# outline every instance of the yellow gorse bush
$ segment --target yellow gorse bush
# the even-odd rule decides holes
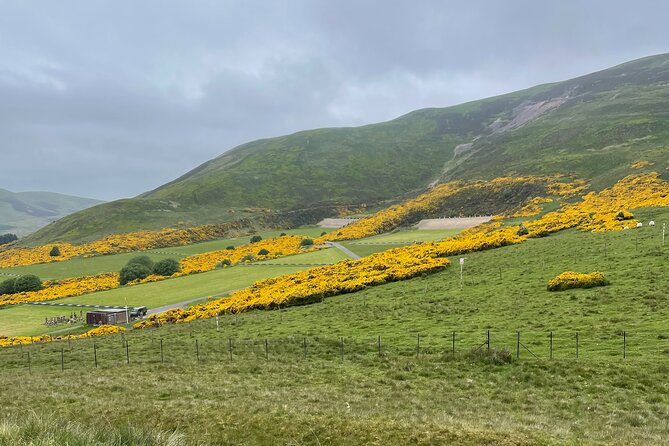
[[[375,235],[395,229],[410,221],[428,215],[433,215],[451,197],[457,193],[487,189],[494,191],[501,191],[515,185],[545,184],[547,192],[552,195],[565,196],[573,196],[587,189],[587,182],[583,180],[572,180],[568,182],[558,181],[561,177],[537,176],[529,176],[527,177],[503,177],[488,181],[474,181],[470,182],[456,181],[440,184],[415,198],[393,206],[350,224],[317,240],[317,242],[326,241],[351,240],[363,238]],[[536,197],[530,201],[535,204],[531,207],[534,216],[541,211],[539,204],[546,202],[546,198]]]
[[[539,197],[535,197],[528,200],[521,208],[509,215],[510,218],[523,217],[529,217],[537,215],[543,211],[542,204],[553,202],[553,198]]]
[[[26,336],[8,337],[0,336],[0,347],[5,347],[17,345],[24,345],[41,342],[47,342],[70,339],[73,340],[105,335],[114,334],[126,331],[125,327],[110,325],[101,325],[82,334],[62,337],[53,337],[48,335],[32,336]]]
[[[183,274],[188,274],[207,271],[214,269],[221,262],[227,259],[233,264],[240,262],[246,257],[252,256],[258,260],[266,260],[320,249],[316,247],[304,248],[300,246],[305,237],[297,236],[283,236],[277,238],[269,239],[237,247],[233,250],[221,250],[192,255],[181,260],[181,269]],[[257,254],[263,250],[267,250],[269,254],[261,255]]]
[[[577,288],[589,288],[608,285],[608,281],[601,272],[583,273],[579,273],[568,271],[560,274],[548,282],[547,289],[549,291],[560,291]]]
[[[227,250],[215,251],[186,257],[180,261],[181,271],[171,276],[150,275],[144,279],[131,282],[127,285],[134,285],[164,280],[168,278],[212,270],[224,259],[230,259],[234,265],[248,255],[253,255],[259,260],[265,260],[319,249],[319,247],[303,248],[300,245],[304,237],[298,236],[283,236],[237,247],[233,250]],[[0,295],[0,306],[57,299],[67,297],[71,297],[93,292],[109,290],[119,287],[119,273],[104,273],[99,275],[69,278],[57,281],[46,281],[43,289],[35,292],[26,292],[4,295]],[[259,251],[264,249],[268,251],[268,255],[256,255]]]
[[[148,318],[135,324],[135,328],[153,327],[169,323],[189,322],[196,319],[213,317],[221,313],[235,313],[259,308],[266,309],[281,306],[313,302],[329,296],[357,291],[366,287],[394,281],[409,279],[418,275],[431,273],[445,268],[450,262],[444,256],[449,256],[499,247],[522,242],[524,238],[516,235],[518,227],[498,229],[501,223],[495,222],[465,231],[456,237],[436,243],[426,243],[393,249],[354,261],[349,260],[288,275],[256,282],[253,286],[233,293],[229,298],[218,299],[205,304],[195,306],[187,310],[175,309]]]
[[[97,241],[79,245],[57,242],[52,244],[31,248],[12,247],[0,251],[0,268],[13,267],[67,260],[73,257],[112,254],[145,250],[174,246],[180,246],[227,236],[232,230],[239,229],[236,223],[204,225],[186,229],[167,228],[159,231],[140,231],[123,234],[111,235]],[[51,256],[50,252],[54,245],[59,247],[61,256]]]
[[[167,323],[186,322],[202,318],[209,318],[221,313],[235,313],[257,308],[267,309],[282,306],[313,302],[333,295],[357,291],[366,287],[394,281],[402,280],[443,269],[449,264],[448,259],[438,257],[439,251],[434,243],[426,243],[379,253],[357,260],[348,260],[279,277],[258,281],[251,287],[232,293],[230,297],[216,300],[192,307],[188,310],[174,309],[158,315],[152,315],[148,318],[135,324],[135,328],[157,326]]]
[[[559,211],[549,213],[537,220],[524,223],[530,232],[526,235],[518,235],[520,226],[503,227],[500,218],[467,230],[454,237],[435,243],[428,243],[390,250],[355,261],[346,261],[289,275],[257,282],[251,287],[234,293],[228,298],[218,299],[186,310],[174,309],[162,314],[152,316],[135,324],[135,328],[158,326],[165,323],[188,322],[196,319],[212,317],[220,313],[245,311],[257,308],[271,308],[281,305],[310,302],[324,297],[358,290],[367,286],[377,285],[388,281],[408,279],[418,274],[433,272],[445,267],[448,263],[440,264],[444,256],[451,256],[521,243],[530,237],[543,235],[567,228],[578,227],[584,230],[592,230],[593,226],[599,230],[620,229],[620,223],[615,216],[621,208],[669,205],[669,183],[660,181],[655,173],[648,175],[626,177],[611,188],[586,195],[581,203],[564,205]],[[614,220],[618,223],[615,227],[607,223]],[[357,228],[374,228],[365,224]],[[361,234],[357,230],[348,234]]]
[[[98,275],[70,278],[57,281],[46,281],[44,288],[38,291],[26,292],[4,295],[0,295],[0,306],[5,305],[11,305],[28,302],[32,302],[52,300],[67,297],[77,296],[91,292],[109,290],[119,286],[117,273],[106,273]]]
[[[651,166],[655,163],[653,163],[647,160],[639,160],[632,164],[630,167],[634,169],[642,169],[642,168]]]
[[[661,206],[669,206],[669,182],[661,181],[657,172],[640,175],[631,175],[624,178],[611,187],[597,193],[591,192],[584,196],[581,202],[563,205],[559,210],[548,213],[538,220],[525,222],[530,236],[542,236],[565,229],[576,227],[582,230],[597,232],[613,230],[621,230],[626,226],[634,226],[637,222],[633,220],[621,221],[618,216],[621,212],[629,217],[628,209]]]

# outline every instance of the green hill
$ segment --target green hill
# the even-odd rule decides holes
[[[135,198],[108,203],[67,217],[45,228],[27,239],[28,243],[41,243],[57,239],[78,241],[96,238],[110,233],[243,219],[249,227],[311,223],[324,216],[332,215],[337,209],[371,205],[417,193],[435,182],[452,179],[491,178],[504,175],[535,175],[553,173],[572,173],[592,180],[596,188],[606,186],[632,171],[631,164],[642,159],[655,163],[652,169],[665,173],[669,140],[669,53],[641,59],[567,81],[543,85],[513,93],[451,107],[418,110],[388,122],[354,128],[317,129],[248,143],[228,151],[171,182]]]
[[[21,236],[31,233],[60,218],[103,202],[99,200],[92,199],[47,192],[24,192],[16,193],[0,188],[0,233],[9,232]]]

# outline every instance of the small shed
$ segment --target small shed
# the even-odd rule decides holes
[[[86,319],[87,325],[93,326],[104,325],[110,325],[123,324],[128,322],[128,310],[121,308],[117,308],[113,309],[100,309],[86,313]]]

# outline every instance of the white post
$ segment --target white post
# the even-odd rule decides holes
[[[464,258],[460,258],[460,284],[462,288],[463,280],[463,268],[465,259]]]
[[[126,313],[126,323],[130,323],[128,308],[127,304],[125,307]]]
[[[219,317],[217,314],[216,319],[216,329],[218,333],[219,330]]]

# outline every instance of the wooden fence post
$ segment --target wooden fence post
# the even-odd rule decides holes
[[[417,359],[419,357],[420,349],[420,334],[418,334],[417,337],[416,355]]]
[[[625,360],[626,356],[626,343],[627,345],[626,338],[626,331],[623,331],[623,357]]]

